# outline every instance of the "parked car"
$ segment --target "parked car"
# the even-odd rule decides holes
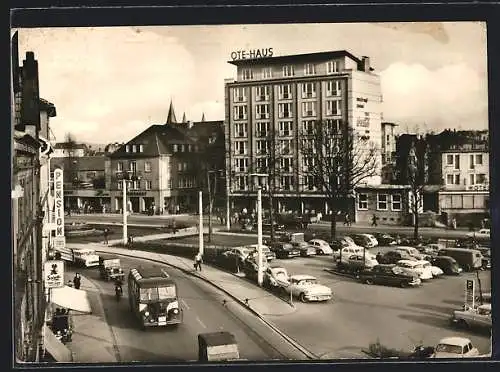
[[[423,260],[427,258],[429,256],[428,255],[420,253],[418,249],[414,247],[406,246],[398,246],[394,248],[394,250],[399,251],[403,251],[408,255],[417,259],[418,260]]]
[[[90,267],[99,266],[99,256],[94,249],[79,248],[77,249],[73,249],[72,252],[73,258],[73,262],[77,265],[85,267]]]
[[[369,284],[378,284],[399,286],[403,288],[420,285],[421,281],[417,275],[412,275],[404,273],[402,269],[395,265],[388,265],[380,264],[375,266],[370,270],[365,270],[360,273],[359,277],[360,281]]]
[[[298,298],[301,302],[320,301],[326,301],[330,300],[332,296],[332,292],[330,288],[320,284],[316,278],[312,276],[308,275],[293,275],[289,277],[289,286],[284,287],[285,291],[293,296]]]
[[[470,236],[470,237],[459,238],[455,240],[455,247],[462,248],[470,248],[475,249],[480,246],[480,243],[474,237]]]
[[[467,234],[468,237],[472,237],[479,240],[481,239],[484,240],[489,240],[491,235],[490,234],[490,229],[486,228],[484,228],[477,231],[475,231],[468,233]]]
[[[291,243],[279,242],[272,242],[270,245],[270,249],[275,253],[277,258],[291,258],[300,256],[300,251],[296,248],[293,247]]]
[[[358,255],[363,256],[363,254],[374,259],[375,259],[375,255],[371,252],[369,251],[365,248],[357,246],[353,247],[352,246],[348,246],[343,248],[339,251],[334,251],[333,256],[334,262],[342,261],[346,261],[353,255]]]
[[[350,236],[355,243],[360,246],[367,248],[372,248],[378,245],[378,241],[377,240],[373,235],[369,234],[352,234]]]
[[[479,356],[479,352],[477,348],[475,348],[470,340],[466,338],[460,337],[447,337],[442,339],[441,339],[435,348],[434,358],[460,358],[475,357]]]
[[[226,257],[227,256],[231,256],[236,258],[242,263],[248,256],[248,255],[252,253],[254,249],[253,249],[249,247],[235,247],[225,252]]]
[[[453,257],[463,269],[465,271],[470,271],[474,270],[479,269],[483,266],[483,257],[480,251],[474,249],[458,248],[444,248],[438,251],[438,255],[441,255]]]
[[[269,265],[264,272],[263,280],[263,284],[265,287],[275,289],[284,287],[288,285],[289,281],[287,270],[281,266]]]
[[[433,278],[432,272],[431,271],[430,266],[425,268],[423,264],[419,261],[405,260],[401,260],[397,262],[397,266],[403,269],[403,272],[412,275],[416,275],[422,280],[429,280]]]
[[[436,277],[441,277],[444,273],[444,271],[440,268],[437,266],[432,265],[429,261],[425,260],[417,261],[417,262],[423,265],[424,269],[425,269],[429,268],[431,272],[433,277],[438,278]]]
[[[396,238],[389,234],[383,233],[374,233],[373,235],[377,240],[379,245],[383,246],[392,245],[397,245],[398,243]]]
[[[430,256],[437,256],[440,248],[441,249],[444,248],[443,246],[437,243],[430,243],[419,248],[419,252],[425,255]]]
[[[450,320],[452,324],[459,326],[459,327],[467,329],[471,327],[491,329],[492,325],[491,308],[491,302],[486,304],[480,305],[474,308],[470,307],[460,310],[455,310]]]
[[[267,261],[271,261],[276,258],[276,254],[270,250],[270,248],[266,245],[262,245],[262,248],[261,246],[263,256],[266,257]],[[251,253],[254,254],[257,252],[257,244],[251,244],[244,247],[251,249]]]
[[[403,250],[399,251],[393,250],[394,251],[389,251],[382,255],[383,254],[377,254],[376,258],[379,263],[384,264],[394,264],[401,260],[412,260],[417,261],[417,259],[409,255],[404,251]]]
[[[431,264],[442,269],[445,274],[450,275],[458,275],[463,271],[462,269],[454,258],[447,256],[435,256],[430,259]]]
[[[376,259],[375,259],[370,254],[368,257],[364,257],[361,255],[356,254],[349,257],[347,261],[338,261],[336,266],[338,271],[342,272],[357,273],[361,271],[366,269],[370,269],[379,264]]]
[[[316,248],[307,242],[298,242],[294,243],[291,243],[293,247],[299,250],[300,252],[300,256],[305,257],[316,255]]]
[[[246,278],[253,280],[257,280],[258,274],[258,267],[257,260],[256,256],[253,255],[249,255],[243,263],[242,271],[245,273]],[[269,265],[264,256],[263,258],[262,267],[264,273],[268,266]]]
[[[316,254],[321,255],[329,255],[333,254],[333,250],[330,246],[325,240],[319,239],[313,239],[309,241],[309,244],[316,248]]]
[[[125,274],[121,266],[120,260],[121,259],[115,256],[101,255],[99,258],[99,266],[100,278],[107,281],[114,280],[118,280],[123,281]]]
[[[271,231],[271,224],[269,221],[265,221],[262,223],[262,227],[263,231]],[[285,226],[276,222],[273,223],[274,229],[276,231],[283,231],[285,230]],[[255,229],[256,231],[257,227],[255,224]]]

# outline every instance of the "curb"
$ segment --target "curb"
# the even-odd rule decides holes
[[[147,258],[143,258],[135,256],[128,254],[119,253],[115,253],[115,254],[127,257],[143,259],[154,262],[161,263],[179,270],[186,274],[196,277],[211,285],[216,288],[247,309],[265,323],[269,327],[277,333],[287,341],[291,345],[301,352],[309,359],[319,359],[316,355],[305,348],[296,341],[294,340],[279,329],[271,322],[265,319],[264,317],[249,306],[246,305],[245,302],[235,296],[223,288],[206,278],[180,267],[173,264],[162,261],[158,259]],[[98,252],[100,250],[95,250]],[[99,252],[106,253],[101,251]]]

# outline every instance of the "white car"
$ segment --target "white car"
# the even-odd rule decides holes
[[[346,262],[348,261],[350,257],[354,255],[363,256],[363,252],[365,248],[358,246],[352,247],[348,246],[350,247],[344,247],[339,251],[341,252],[334,252],[333,258],[334,257],[335,262],[339,261],[341,257],[343,259],[340,261]],[[366,249],[365,256],[371,259],[376,259],[376,255]]]
[[[91,267],[98,266],[99,264],[99,257],[93,249],[73,249],[72,254],[73,252],[73,262],[78,265],[81,265],[85,267]]]
[[[317,254],[324,255],[329,255],[333,254],[333,250],[327,242],[321,239],[313,239],[309,241],[309,244],[315,247],[316,249]]]
[[[442,269],[436,266],[433,266],[430,262],[425,260],[417,261],[417,263],[419,263],[423,265],[424,269],[430,268],[431,272],[433,277],[439,277],[443,275],[444,273]]]
[[[367,237],[371,242],[373,244],[372,247],[375,247],[379,245],[378,241],[375,237],[374,235],[370,234],[361,234],[359,235],[363,235]]]
[[[476,231],[468,233],[467,236],[472,237],[486,239],[490,239],[490,229],[484,228],[482,229],[481,229],[476,232]]]
[[[309,275],[293,275],[289,277],[289,285],[284,288],[287,293],[293,296],[298,298],[301,302],[320,301],[326,301],[330,300],[332,296],[332,292],[330,288],[323,285],[319,284],[318,280],[314,277]]]
[[[492,325],[491,308],[491,303],[487,303],[489,304],[484,304],[477,307],[476,308],[468,307],[463,310],[455,310],[451,319],[452,323],[460,327],[464,328],[475,327],[482,328],[491,329]]]
[[[433,357],[436,358],[460,358],[477,357],[479,356],[479,352],[477,348],[475,348],[469,339],[461,337],[448,337],[441,339],[435,348],[435,351]]]
[[[444,248],[444,246],[440,244],[434,243],[430,243],[432,244],[428,244],[422,247],[422,252],[425,254],[433,256],[437,256],[440,249]]]
[[[424,260],[428,255],[423,254],[419,252],[419,250],[414,247],[406,246],[398,246],[394,249],[397,251],[404,252],[410,256],[415,258],[418,260]]]
[[[422,280],[428,280],[433,278],[432,272],[430,267],[425,267],[420,261],[404,260],[399,260],[396,265],[401,268],[405,271],[410,274],[416,274]]]
[[[274,288],[285,287],[289,285],[289,279],[288,274],[286,269],[282,267],[271,265],[273,266],[268,266],[264,272],[264,285],[268,287]]]

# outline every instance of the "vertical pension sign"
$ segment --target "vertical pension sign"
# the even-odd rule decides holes
[[[55,248],[64,248],[65,244],[64,221],[64,201],[63,178],[63,170],[58,168],[54,170],[54,194],[55,216],[55,241],[54,239]]]

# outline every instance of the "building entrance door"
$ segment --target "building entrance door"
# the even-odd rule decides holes
[[[137,213],[140,212],[139,201],[139,197],[130,197],[130,202],[132,207],[132,211],[133,213]]]

